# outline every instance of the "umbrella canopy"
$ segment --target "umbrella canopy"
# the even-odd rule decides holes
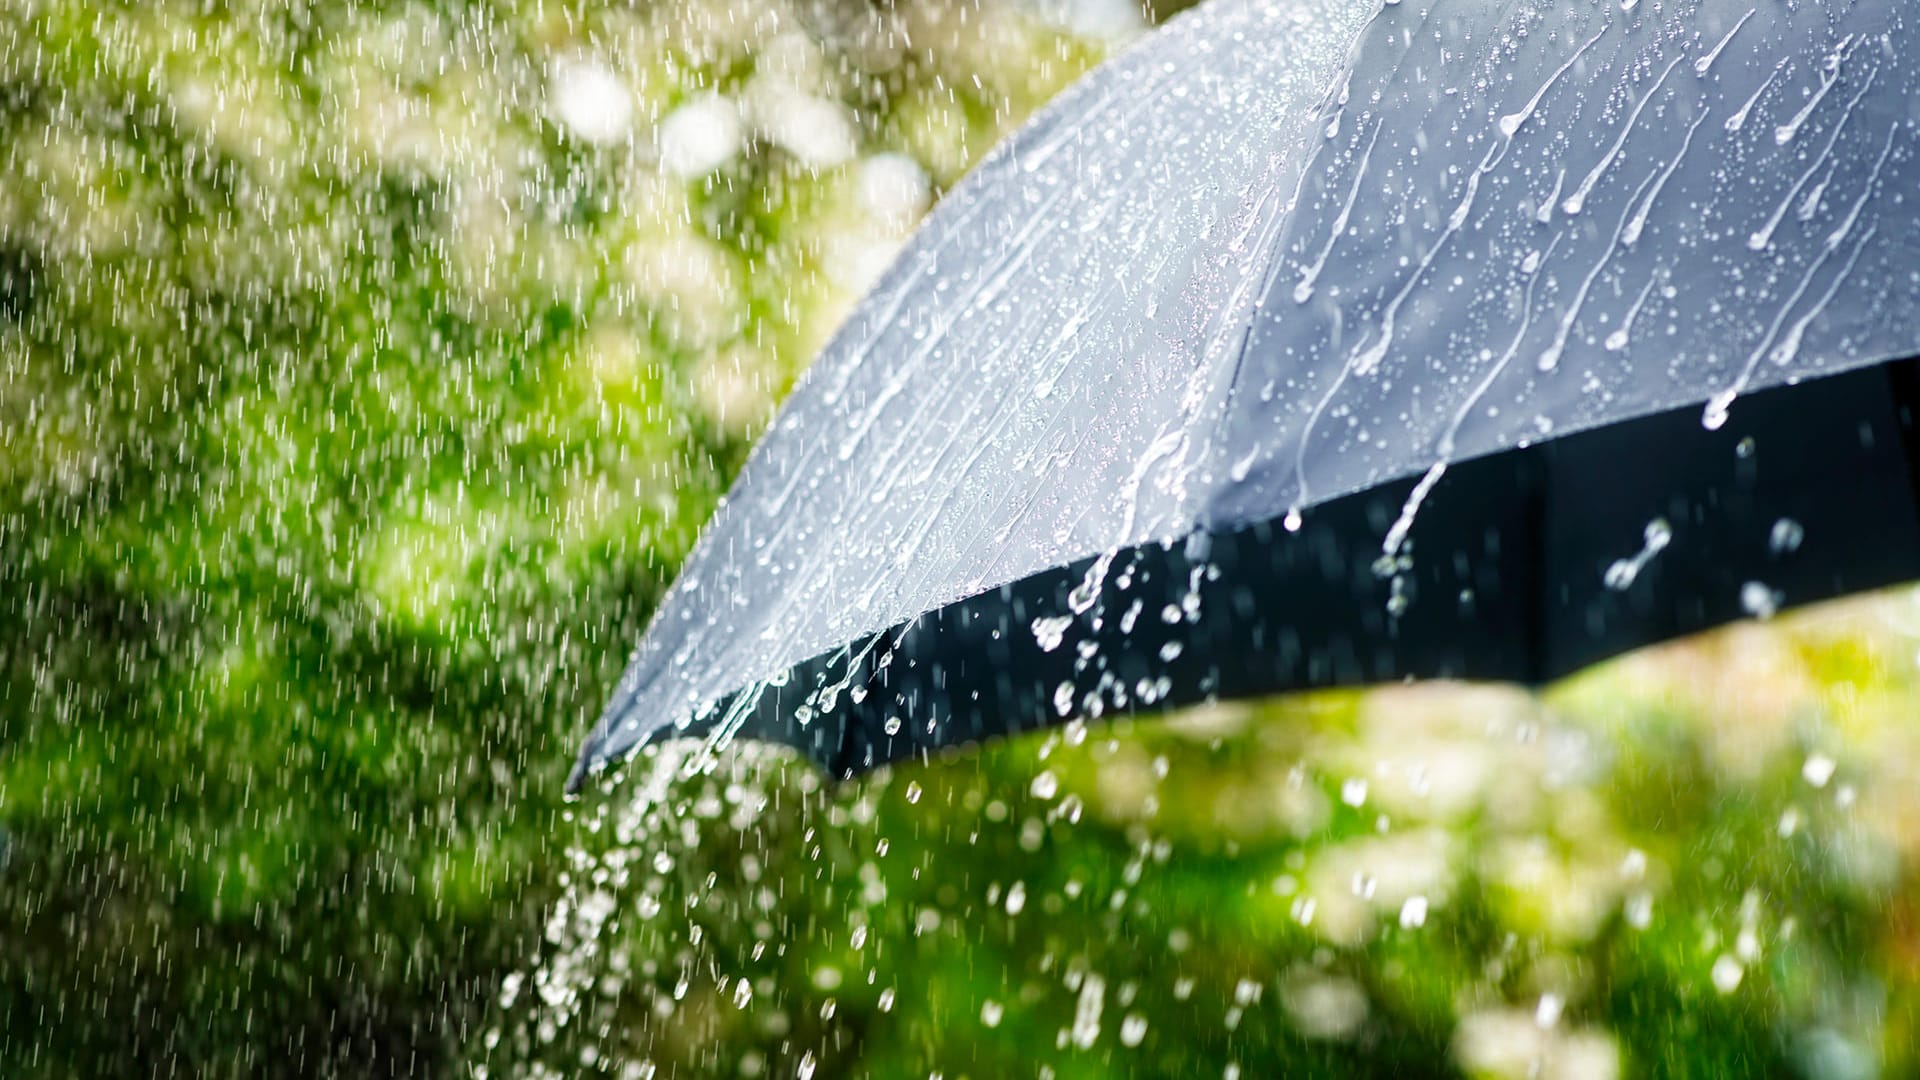
[[[1901,0],[1789,5],[1732,0],[1485,3],[1212,0],[1080,82],[959,184],[825,350],[775,421],[667,597],[581,756],[574,782],[662,733],[776,740],[801,748],[835,775],[1012,730],[1217,697],[1417,675],[1544,681],[1638,644],[1920,573],[1910,358],[1920,344],[1920,21]]]

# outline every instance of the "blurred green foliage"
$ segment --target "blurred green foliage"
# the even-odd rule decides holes
[[[1892,596],[1630,659],[1538,700],[1460,687],[1322,696],[1060,732],[828,789],[798,764],[750,753],[709,764],[639,800],[673,747],[574,808],[559,799],[572,754],[663,589],[776,401],[939,190],[1104,50],[1096,4],[926,3],[146,3],[10,0],[0,6],[0,1075],[1053,1075],[1775,1076],[1839,1078],[1919,1072],[1920,920],[1912,874],[1920,803],[1914,603]]]
[[[1913,723],[1920,596],[1903,590],[1648,651],[1591,672],[1537,700],[1519,691],[1442,685],[1314,695],[1061,730],[829,787],[808,766],[769,750],[705,763],[686,745],[650,753],[579,811],[570,892],[550,923],[540,963],[512,979],[482,1043],[508,1071],[567,1076],[591,1063],[617,1075],[1459,1076],[1552,1078],[1914,1075],[1920,1064],[1911,1017],[1920,1001],[1915,875],[1920,730]]]
[[[0,5],[0,1075],[380,1075],[450,1071],[502,976],[528,951],[560,866],[559,789],[571,757],[651,609],[771,408],[864,282],[847,272],[882,265],[932,195],[1037,103],[1090,64],[1097,50],[1008,7],[933,4],[902,12],[862,4],[126,3],[14,0]]]

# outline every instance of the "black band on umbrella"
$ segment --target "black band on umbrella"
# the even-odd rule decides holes
[[[795,746],[836,778],[950,747],[1094,716],[1135,715],[1199,702],[1420,677],[1545,683],[1622,652],[1738,619],[1920,577],[1920,442],[1913,429],[1920,398],[1920,360],[1906,360],[1743,396],[1721,429],[1706,430],[1696,405],[1451,465],[1424,496],[1404,545],[1389,554],[1383,544],[1419,480],[1411,477],[1312,507],[1294,532],[1278,520],[1080,560],[971,597],[795,666],[777,684],[740,691],[682,734],[707,734],[723,723],[740,737]]]

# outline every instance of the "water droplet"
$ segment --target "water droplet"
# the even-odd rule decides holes
[[[1630,895],[1625,901],[1623,912],[1626,923],[1636,929],[1644,929],[1651,924],[1653,900],[1652,895],[1644,890]]]
[[[1291,907],[1293,916],[1301,926],[1310,926],[1314,919],[1317,906],[1317,901],[1311,896],[1295,897]]]
[[[1778,610],[1783,598],[1780,594],[1763,583],[1756,581],[1748,581],[1741,587],[1740,600],[1742,608],[1749,616],[1761,619],[1771,618]]]
[[[1392,579],[1390,596],[1385,606],[1389,616],[1398,617],[1404,615],[1410,606],[1411,599],[1406,590],[1406,578],[1397,575]]]
[[[1603,580],[1607,588],[1617,591],[1623,591],[1629,588],[1637,577],[1639,569],[1638,563],[1631,559],[1620,559],[1613,562],[1606,571]]]
[[[1073,619],[1071,615],[1035,618],[1030,625],[1031,632],[1042,651],[1050,652],[1056,649],[1062,644],[1066,632],[1071,626]]]
[[[1056,713],[1060,716],[1065,717],[1071,714],[1073,708],[1074,684],[1070,681],[1063,681],[1056,688],[1052,697],[1052,702]]]
[[[1364,900],[1371,900],[1376,893],[1378,884],[1377,878],[1373,875],[1362,872],[1356,872],[1350,883],[1350,891],[1354,896]]]
[[[1262,991],[1261,983],[1247,978],[1241,978],[1236,983],[1234,997],[1236,1004],[1243,1007],[1249,1006],[1260,1000]]]
[[[1737,958],[1730,954],[1722,954],[1715,962],[1712,968],[1711,977],[1714,986],[1721,994],[1729,994],[1736,990],[1742,982],[1744,974],[1744,966]]]
[[[1798,550],[1804,539],[1804,527],[1792,518],[1781,518],[1775,522],[1770,532],[1769,541],[1770,550],[1777,555],[1789,554]]]
[[[1804,781],[1816,788],[1825,788],[1837,770],[1837,762],[1832,758],[1822,753],[1814,753],[1807,758],[1801,771]]]
[[[1617,560],[1610,565],[1603,576],[1603,582],[1607,588],[1617,591],[1624,591],[1636,581],[1641,571],[1671,543],[1673,533],[1670,523],[1664,518],[1655,518],[1643,528],[1644,547],[1632,558]]]
[[[1716,431],[1725,425],[1729,417],[1729,409],[1737,393],[1733,390],[1727,390],[1715,394],[1706,405],[1703,411],[1701,423],[1706,430]]]
[[[1648,863],[1645,853],[1637,848],[1629,850],[1626,856],[1622,860],[1620,871],[1621,875],[1628,880],[1639,880],[1645,877]]]
[[[1777,833],[1782,839],[1790,838],[1796,834],[1801,824],[1802,818],[1800,810],[1795,807],[1790,807],[1782,813],[1777,825]]]
[[[1404,929],[1418,929],[1424,925],[1428,912],[1428,900],[1423,896],[1416,895],[1408,898],[1403,904],[1399,916],[1399,924]]]
[[[1052,799],[1058,792],[1058,779],[1051,770],[1044,770],[1035,776],[1030,785],[1030,792],[1034,797],[1046,800]]]
[[[1100,1019],[1104,1004],[1105,981],[1097,974],[1088,973],[1083,976],[1071,1032],[1071,1038],[1074,1045],[1081,1049],[1091,1048],[1100,1033]]]

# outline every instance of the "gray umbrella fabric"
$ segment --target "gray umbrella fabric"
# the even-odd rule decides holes
[[[1540,681],[1646,641],[1918,573],[1908,365],[1920,347],[1920,28],[1901,0],[1789,4],[1722,0],[1540,3],[1211,0],[1082,80],[986,160],[947,197],[821,355],[768,431],[668,595],[581,755],[573,783],[663,735],[768,738],[802,748],[835,774],[1073,715],[1125,712],[1211,697],[1424,674]]]

